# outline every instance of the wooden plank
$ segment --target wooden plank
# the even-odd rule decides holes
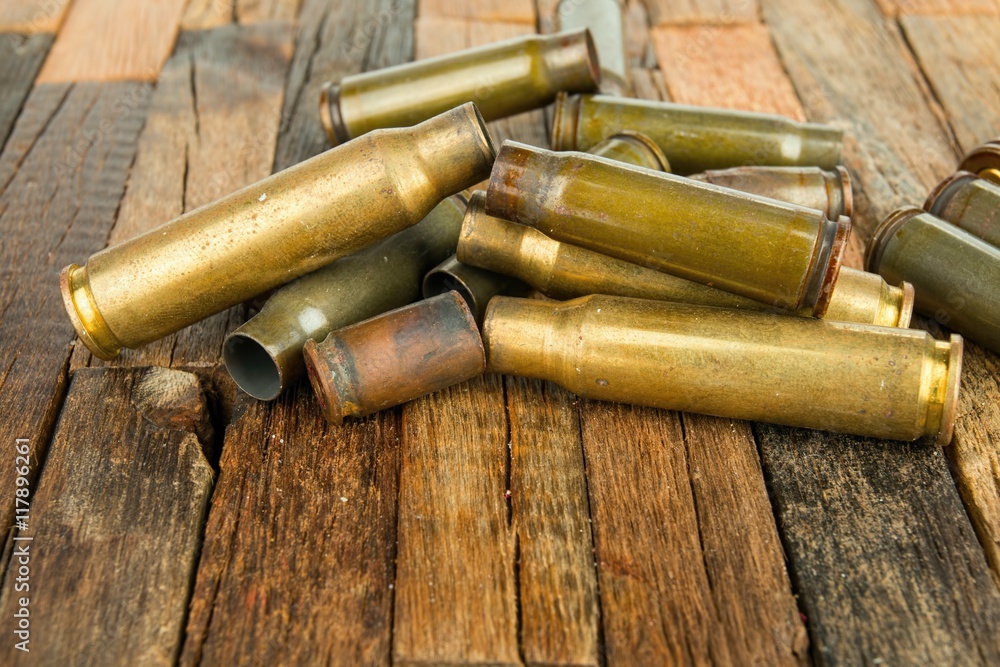
[[[481,21],[512,22],[528,24],[533,32],[535,27],[536,14],[534,0],[469,0],[465,2],[458,3],[451,0],[420,0],[418,4],[418,14],[420,18],[440,17],[470,19]]]
[[[0,611],[10,620],[24,607],[29,611],[29,635],[0,643],[0,660],[6,665],[37,664],[172,665],[179,651],[187,605],[213,474],[198,437],[212,437],[204,395],[194,374],[168,370],[85,369],[75,374],[23,528],[18,529],[0,600]],[[24,652],[14,643],[27,640]],[[15,590],[15,581],[28,587]]]
[[[943,106],[961,149],[966,152],[982,141],[1000,136],[1000,121],[994,112],[1000,105],[1000,81],[996,69],[1000,60],[995,52],[996,39],[1000,34],[1000,17],[969,16],[953,17],[903,16],[900,21],[909,44],[928,79],[936,98]]]
[[[54,34],[59,31],[72,0],[13,0],[0,3],[0,32],[7,33],[15,33],[28,36],[39,34]]]
[[[102,247],[114,220],[148,102],[148,90],[137,83],[40,85],[32,91],[0,158],[0,229],[4,229],[0,254],[0,313],[0,440],[13,444],[16,438],[29,438],[34,461],[42,461],[66,384],[66,367],[74,335],[58,294],[58,272],[68,263],[80,261]],[[8,531],[14,512],[14,495],[9,493],[0,500],[0,527]],[[14,489],[13,466],[0,470],[0,485]]]
[[[75,0],[38,78],[39,82],[52,83],[90,81],[115,81],[126,80],[155,81],[173,48],[186,0],[157,0],[149,2],[123,4],[112,0]]]
[[[188,0],[180,25],[182,31],[202,30],[220,27],[230,23],[250,24],[271,21],[295,22],[301,0]]]
[[[948,15],[952,16],[963,15],[1000,15],[1000,3],[996,0],[875,0],[878,5],[886,16],[893,17],[909,15]]]
[[[518,648],[514,532],[510,529],[507,498],[508,436],[502,381],[488,375],[404,405],[400,480],[397,572],[396,576],[393,663],[408,665],[459,664],[520,665]]]
[[[505,381],[510,429],[510,495],[513,524],[516,531],[522,650],[525,664],[532,665],[599,665],[599,617],[596,576],[580,427],[575,397],[553,384],[507,377]]]
[[[759,21],[760,12],[758,0],[644,0],[653,26],[668,24],[694,24],[707,23],[716,24],[751,23]]]
[[[0,34],[0,88],[4,93],[0,98],[0,149],[1,151],[29,92],[36,76],[52,44],[53,36],[48,34],[40,34],[29,36],[12,33]]]

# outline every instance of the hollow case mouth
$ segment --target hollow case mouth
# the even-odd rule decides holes
[[[966,171],[1000,184],[1000,139],[984,143],[974,148],[964,156],[958,167],[958,171]]]
[[[341,85],[330,82],[324,85],[321,90],[320,101],[320,120],[331,141],[337,145],[347,142],[352,138],[344,122],[340,109],[341,97]]]
[[[923,206],[924,210],[938,217],[941,217],[941,213],[948,205],[958,190],[963,186],[970,182],[976,181],[979,177],[975,174],[963,171],[958,171],[940,182],[931,192]]]
[[[849,218],[842,215],[835,221],[826,221],[830,224],[835,226],[835,230],[828,244],[827,240],[828,236],[824,233],[821,239],[821,246],[818,252],[818,260],[816,265],[822,272],[817,271],[810,280],[806,293],[807,305],[813,303],[812,313],[814,317],[821,318],[827,311],[842,264],[844,254],[850,237],[852,226]]]
[[[90,287],[86,267],[71,264],[63,269],[60,275],[60,289],[67,314],[78,336],[95,356],[104,360],[111,360],[117,357],[121,352],[123,345],[107,324],[96,303]]]
[[[321,410],[325,417],[331,424],[342,425],[344,421],[344,414],[339,403],[339,396],[332,380],[333,374],[331,367],[325,359],[323,353],[319,351],[318,344],[310,338],[304,345],[303,352],[308,378]]]
[[[476,104],[472,102],[468,102],[462,106],[467,108],[468,112],[478,129],[478,136],[483,153],[491,164],[496,161],[497,151],[494,142],[486,122],[481,112]]]
[[[240,389],[258,400],[269,401],[275,399],[284,388],[284,380],[282,370],[278,362],[264,343],[251,335],[237,331],[232,333],[226,338],[223,348],[223,359],[227,370]]]
[[[906,207],[897,210],[888,215],[875,231],[866,248],[864,262],[866,270],[872,273],[877,273],[881,263],[885,247],[901,226],[914,217],[926,213],[921,209],[914,207]]]
[[[550,137],[550,149],[556,151],[577,150],[576,137],[581,97],[577,95],[571,96],[562,91],[557,94],[554,105]]]
[[[852,219],[853,209],[853,186],[851,177],[849,172],[843,165],[837,165],[835,169],[840,178],[841,186],[843,211],[843,215]]]
[[[945,446],[951,443],[953,436],[958,407],[963,359],[964,342],[962,336],[953,333],[950,337],[950,348],[948,362],[948,370],[946,382],[946,393],[942,405],[940,421],[936,442],[939,446]]]

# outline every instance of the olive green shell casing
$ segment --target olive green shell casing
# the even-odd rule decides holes
[[[418,224],[302,277],[277,290],[256,315],[227,336],[223,349],[223,358],[228,371],[243,391],[261,400],[273,400],[287,387],[305,375],[303,347],[308,339],[323,340],[331,331],[410,303],[420,298],[421,281],[425,273],[454,252],[466,205],[464,197],[455,194],[438,205]]]
[[[981,178],[1000,184],[1000,138],[982,144],[974,148],[964,156],[958,167],[958,171],[968,171],[976,174]]]
[[[915,309],[938,322],[995,351],[1000,352],[1000,250],[966,231],[918,208],[904,208],[891,213],[877,229],[866,250],[866,265],[869,271],[877,272],[890,282],[905,280],[912,283],[916,292]]]
[[[843,215],[850,218],[853,211],[852,187],[849,173],[840,165],[833,170],[828,171],[815,167],[738,167],[722,170],[713,170],[689,176],[693,179],[822,211],[829,219],[836,219]]]
[[[667,157],[675,174],[687,175],[708,170],[744,166],[816,166],[830,170],[838,164],[844,136],[840,129],[826,125],[798,122],[781,116],[602,95],[563,95],[557,97],[552,123],[551,146],[554,150],[586,150],[621,130],[640,132],[653,140]]]
[[[561,0],[556,9],[556,20],[560,31],[586,28],[591,32],[599,58],[601,74],[600,89],[602,93],[616,95],[628,95],[630,91],[628,65],[624,42],[625,35],[623,15],[624,11],[623,3],[618,0]]]
[[[657,171],[671,172],[670,164],[665,155],[653,141],[640,133],[625,130],[615,134],[590,148],[587,152],[602,157],[624,163]]]
[[[454,290],[465,299],[476,321],[481,324],[488,302],[495,296],[504,294],[511,295],[526,295],[531,289],[519,280],[513,277],[462,263],[455,256],[451,256],[429,271],[424,278],[422,290],[424,298],[430,298]]]
[[[981,178],[971,172],[957,172],[940,183],[930,195],[924,205],[924,209],[930,213],[965,230],[990,244],[1000,247],[1000,185]]]
[[[579,152],[557,153],[509,141],[502,146],[490,178],[485,209],[491,215],[530,226],[552,238],[717,288],[779,308],[808,311],[819,318],[828,307],[850,231],[849,219],[828,220],[821,212],[667,174],[633,167]]]
[[[320,118],[332,141],[342,143],[375,129],[410,126],[464,103],[475,102],[486,120],[490,121],[549,105],[560,91],[588,92],[596,90],[600,81],[599,63],[590,33],[584,29],[550,35],[530,35],[466,50],[346,77],[338,82],[326,84],[321,92]]]
[[[337,147],[90,257],[85,266],[69,265],[60,277],[64,304],[78,334],[95,356],[110,360],[123,349],[141,346],[317,269],[419,222],[443,199],[481,181],[489,172],[496,154],[486,124],[471,102],[411,128],[384,130]]]
[[[478,192],[471,197],[462,228],[457,255],[462,262],[518,278],[547,296],[557,299],[568,299],[591,294],[602,294],[763,311],[772,310],[765,304],[550,238],[535,229],[487,215],[484,210],[484,193]],[[825,319],[901,327],[910,326],[914,293],[908,282],[892,288],[880,276],[842,266]],[[793,313],[807,317],[809,312]]]
[[[589,398],[906,441],[928,436],[946,445],[952,437],[960,380],[963,339],[955,334],[950,341],[938,341],[924,331],[844,323],[739,310],[597,295],[561,302],[496,297],[489,305],[483,329],[488,371],[553,381],[577,394]]]

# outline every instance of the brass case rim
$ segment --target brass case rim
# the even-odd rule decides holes
[[[940,218],[943,210],[950,202],[959,188],[967,183],[980,180],[976,174],[965,171],[957,171],[937,184],[923,204],[923,209],[933,215]]]
[[[877,228],[873,234],[866,248],[864,262],[866,270],[873,273],[877,273],[882,260],[885,246],[903,224],[914,217],[926,213],[923,209],[911,206],[898,209],[887,216]]]
[[[303,352],[308,378],[314,389],[313,393],[324,415],[329,422],[339,426],[344,423],[343,411],[334,410],[327,397],[339,395],[332,383],[334,374],[330,372],[329,367],[323,356],[318,350],[318,345],[314,339],[308,339],[304,345]]]
[[[672,173],[668,159],[660,148],[648,135],[632,130],[625,129],[618,132],[608,137],[607,141],[619,137],[629,137],[641,143],[652,153],[654,158],[659,164],[659,170],[668,173]]]
[[[957,413],[959,399],[961,374],[963,362],[964,340],[960,334],[951,334],[949,340],[950,346],[948,364],[948,374],[946,380],[946,395],[943,401],[939,428],[936,443],[940,446],[946,446],[950,444],[953,438],[954,429]]]
[[[119,355],[123,347],[120,341],[105,321],[97,305],[89,284],[86,267],[71,263],[60,272],[60,291],[66,312],[78,336],[94,356],[104,360],[112,360]]]
[[[1000,139],[996,139],[984,143],[970,150],[963,158],[956,170],[972,172],[982,179],[986,173],[994,175],[996,181],[1000,183]]]
[[[339,108],[341,93],[340,83],[328,82],[321,88],[320,113],[320,120],[330,139],[337,144],[345,143],[352,138],[344,122]]]
[[[853,209],[853,183],[849,172],[843,165],[837,165],[835,168],[836,173],[840,175],[840,181],[843,205],[843,215],[852,219]]]
[[[915,304],[915,289],[912,284],[904,280],[898,287],[903,291],[903,295],[899,309],[899,314],[896,326],[900,328],[909,328],[911,323]]]
[[[807,298],[813,293],[817,293],[813,308],[813,317],[822,318],[828,309],[846,250],[852,230],[851,220],[846,216],[842,215],[835,221],[831,221],[837,227],[827,255],[822,247],[819,252],[820,265],[825,267],[821,274],[817,273],[813,280],[814,284],[807,287]],[[824,234],[817,242],[822,243],[826,238]]]

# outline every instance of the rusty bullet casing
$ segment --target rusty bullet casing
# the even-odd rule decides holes
[[[424,278],[422,288],[423,298],[430,298],[454,290],[465,300],[477,322],[481,324],[488,302],[495,296],[504,294],[513,295],[525,295],[530,289],[517,278],[461,263],[455,256],[451,256],[429,271]]]
[[[944,180],[934,189],[924,204],[924,209],[933,215],[955,225],[994,246],[1000,247],[1000,185],[981,178],[971,172],[958,172]]]
[[[549,297],[562,300],[593,294],[601,294],[762,311],[771,310],[766,304],[549,238],[535,229],[490,216],[485,213],[483,193],[475,193],[471,199],[463,224],[457,252],[458,259],[469,264],[516,277]],[[899,287],[891,287],[880,276],[842,266],[825,319],[905,328],[909,326],[914,295],[912,286],[905,282]],[[792,314],[810,316],[808,310]]]
[[[309,339],[304,349],[309,378],[325,415],[330,422],[340,425],[346,417],[362,417],[470,379],[482,374],[485,368],[484,350],[477,325],[464,299],[455,292],[449,292],[334,331],[321,344]]]
[[[1000,250],[960,228],[918,208],[904,208],[891,213],[879,226],[868,245],[865,258],[867,270],[881,274],[888,281],[906,280],[914,284],[916,309],[941,324],[1000,353]]]
[[[822,211],[829,219],[838,219],[841,215],[852,217],[852,191],[849,173],[842,166],[837,166],[832,172],[815,167],[737,167],[721,170],[712,170],[689,176],[693,179]]]
[[[587,152],[597,156],[656,171],[671,172],[671,168],[669,162],[664,154],[654,142],[643,134],[626,130],[615,134],[590,148]]]
[[[956,335],[948,342],[936,340],[924,331],[825,321],[772,314],[598,295],[558,303],[498,296],[489,306],[483,328],[489,371],[553,381],[582,397],[899,440],[931,436],[944,445],[951,440],[961,373],[962,339]]]
[[[96,356],[110,360],[123,349],[141,346],[325,265],[421,221],[441,200],[485,178],[496,154],[484,122],[472,103],[438,116],[414,128],[386,130],[333,149],[186,214],[151,231],[93,255],[83,267],[71,265],[62,271],[61,286],[66,309],[81,339]]]
[[[981,178],[1000,184],[1000,138],[982,144],[974,148],[964,156],[958,167],[958,171],[968,171],[976,174]]]
[[[223,349],[223,357],[228,371],[243,391],[260,400],[271,400],[304,375],[303,346],[308,339],[322,340],[332,331],[408,304],[420,298],[421,280],[426,272],[454,252],[466,204],[463,197],[455,194],[438,205],[418,224],[302,277],[277,290],[265,303],[259,313],[227,336]]]
[[[509,141],[503,144],[491,175],[485,206],[487,214],[531,226],[553,238],[789,310],[807,309],[818,318],[826,312],[850,232],[850,221],[845,217],[831,222],[821,212],[659,172],[637,168],[582,153],[557,153]]]
[[[586,29],[547,35],[524,36],[484,46],[346,77],[339,82],[326,84],[321,92],[320,109],[321,121],[333,142],[341,143],[376,129],[410,126],[461,104],[475,102],[486,120],[490,121],[546,106],[552,102],[559,91],[586,92],[596,90],[600,80],[600,70],[592,38]]]
[[[552,124],[551,147],[555,150],[586,150],[617,132],[629,130],[645,134],[657,144],[666,156],[675,174],[686,175],[708,170],[752,165],[765,166],[815,166],[832,170],[839,161],[843,140],[842,131],[832,126],[800,122],[775,115],[601,95],[557,96]]]
[[[624,43],[624,33],[623,6],[619,0],[561,0],[556,9],[556,19],[560,30],[569,30],[585,28],[591,32],[599,59],[601,74],[600,89],[603,93],[617,95],[628,95],[630,91],[628,67]]]

